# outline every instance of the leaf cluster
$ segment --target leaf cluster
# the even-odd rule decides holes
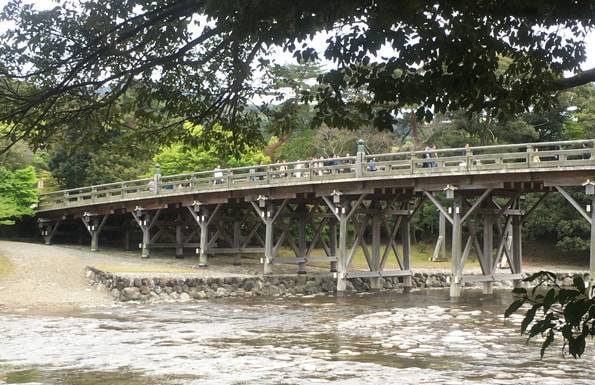
[[[582,276],[578,275],[573,276],[573,288],[562,288],[557,282],[556,274],[545,271],[541,271],[526,278],[522,281],[535,285],[530,291],[521,287],[515,288],[512,292],[519,297],[508,308],[503,315],[507,318],[518,311],[525,305],[529,305],[521,324],[521,334],[528,335],[527,342],[538,336],[545,337],[540,350],[541,358],[558,336],[564,340],[562,351],[567,352],[575,358],[581,357],[585,350],[587,337],[593,337],[595,333],[595,301],[592,297],[593,291],[585,282]]]

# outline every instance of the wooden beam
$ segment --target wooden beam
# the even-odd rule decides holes
[[[561,187],[559,186],[555,186],[556,189],[565,197],[567,201],[571,203],[574,208],[591,224],[591,218],[589,215],[575,199],[565,190]]]
[[[424,190],[423,191],[423,192],[430,200],[435,206],[444,216],[452,225],[453,223],[453,219],[449,214],[448,212],[433,195]]]

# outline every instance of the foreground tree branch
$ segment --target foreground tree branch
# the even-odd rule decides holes
[[[580,86],[588,83],[595,82],[595,67],[590,69],[583,71],[574,76],[567,78],[562,79],[555,81],[556,89],[562,90]]]
[[[356,127],[363,118],[381,129],[392,129],[398,112],[415,104],[418,118],[429,120],[436,113],[463,109],[471,112],[490,111],[505,114],[552,107],[558,91],[594,81],[595,69],[579,72],[580,65],[585,59],[585,34],[595,26],[595,6],[592,1],[541,1],[464,2],[453,0],[436,0],[431,2],[342,0],[325,1],[297,0],[289,3],[272,0],[244,1],[192,0],[130,0],[118,3],[108,0],[60,1],[56,7],[45,12],[12,0],[4,8],[0,17],[17,25],[0,36],[0,122],[9,128],[2,133],[9,142],[22,138],[36,147],[46,147],[53,137],[76,127],[95,128],[119,122],[122,113],[134,116],[139,132],[172,132],[172,124],[188,119],[207,128],[218,122],[226,125],[237,134],[231,139],[240,146],[247,140],[258,140],[259,114],[250,104],[267,94],[267,85],[254,80],[254,73],[273,60],[278,49],[290,51],[298,61],[311,61],[323,56],[336,65],[318,78],[318,87],[300,92],[303,101],[315,104],[317,121],[336,126]],[[309,39],[319,32],[330,32],[322,51],[312,46]],[[388,57],[378,56],[382,47],[393,49]],[[174,130],[172,141],[184,132]],[[569,71],[577,75],[564,78]]]

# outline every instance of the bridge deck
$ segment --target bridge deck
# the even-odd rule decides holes
[[[71,208],[117,203],[129,206],[144,201],[175,197],[194,197],[199,200],[215,196],[215,201],[232,197],[253,200],[263,191],[277,190],[285,193],[290,190],[328,194],[336,187],[357,192],[366,187],[371,188],[401,186],[416,187],[421,184],[426,190],[441,189],[447,184],[458,184],[458,188],[467,189],[483,186],[487,183],[498,184],[533,181],[548,184],[544,177],[534,177],[541,174],[557,179],[550,184],[563,184],[565,178],[570,184],[584,181],[595,169],[595,140],[590,140],[571,141],[477,147],[367,155],[359,153],[355,156],[234,168],[184,174],[163,176],[91,186],[40,194],[37,213],[59,212]],[[370,160],[376,165],[369,168]]]

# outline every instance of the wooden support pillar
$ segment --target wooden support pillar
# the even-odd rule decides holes
[[[461,213],[463,208],[462,205],[462,197],[459,193],[455,191],[453,212],[452,215],[453,220],[452,233],[452,251],[451,253],[452,263],[450,285],[450,297],[461,297],[462,279],[462,267],[463,263],[462,256],[462,228]]]
[[[82,231],[83,229],[79,226],[76,227],[77,237],[77,244],[82,245],[84,244],[84,232]]]
[[[95,214],[89,213],[84,213],[81,218],[88,232],[91,237],[91,251],[93,252],[98,251],[99,247],[99,238],[101,231],[107,220],[109,216],[109,214],[104,215],[100,221],[99,217],[101,216]]]
[[[345,207],[338,207],[339,215],[338,213],[339,231],[338,243],[337,264],[337,291],[340,292],[345,291],[346,289],[347,280],[345,276],[347,272],[347,266],[345,266],[346,262],[348,258],[347,252],[347,238],[348,234],[347,229],[348,217]]]
[[[123,232],[123,247],[125,251],[127,251],[131,250],[131,232],[130,228],[126,227]]]
[[[445,215],[441,212],[439,212],[439,233],[435,248],[433,253],[432,262],[447,261],[446,252],[446,219]]]
[[[150,251],[149,247],[150,243],[150,231],[151,213],[145,213],[141,226],[140,224],[142,234],[141,249],[141,258],[148,258],[150,255]]]
[[[182,215],[178,214],[175,225],[175,241],[176,245],[175,256],[177,258],[183,258],[183,220]]]
[[[241,223],[239,219],[239,216],[235,216],[233,220],[233,248],[237,251],[234,255],[233,266],[237,266],[241,265],[241,255],[240,251],[241,241]]]
[[[591,222],[590,227],[591,225],[590,240],[590,275],[591,291],[595,280],[595,195],[591,195]]]
[[[206,208],[201,208],[201,212],[198,216],[198,223],[200,230],[200,237],[199,260],[199,267],[204,268],[208,267],[208,241],[209,237],[208,224],[208,208],[204,207]]]
[[[195,204],[188,208],[188,210],[199,227],[200,241],[200,246],[197,251],[199,255],[199,267],[204,268],[208,267],[208,258],[209,236],[209,225],[220,209],[222,204],[218,204],[212,212],[209,209],[206,205],[202,205],[198,202],[195,202]]]
[[[381,271],[381,239],[382,217],[382,213],[377,206],[372,215],[372,245],[370,263],[370,267],[369,265],[371,271]],[[373,289],[378,290],[382,289],[383,285],[383,279],[380,277],[371,277],[370,280],[370,288]]]
[[[484,275],[492,276],[494,272],[493,269],[494,264],[493,261],[493,242],[494,222],[494,218],[491,214],[485,213],[483,217],[483,256],[482,267]],[[493,294],[493,282],[483,282],[483,294]]]
[[[265,226],[265,251],[263,263],[263,274],[267,275],[272,273],[272,262],[274,258],[274,254],[273,247],[274,249],[273,237],[274,227],[273,229],[274,221],[272,215],[272,208],[268,208],[265,212],[265,216],[264,220]]]
[[[403,250],[402,261],[402,269],[407,271],[411,270],[411,228],[410,224],[411,216],[409,215],[403,215],[401,221],[401,230]],[[403,281],[404,291],[410,291],[412,286],[412,276],[404,276]]]
[[[148,258],[150,255],[150,249],[151,239],[150,232],[160,214],[161,210],[157,210],[154,217],[150,211],[146,211],[139,207],[137,207],[132,213],[133,217],[140,228],[142,233],[142,240],[140,245],[141,253],[141,258]]]
[[[521,222],[521,215],[512,215],[512,264],[511,269],[513,274],[518,274],[522,273],[522,245]],[[514,283],[515,287],[519,286],[522,282],[519,280],[515,280]],[[519,201],[517,200],[516,208],[520,209]]]
[[[351,255],[347,248],[347,243],[348,231],[347,227],[349,219],[353,215],[364,199],[366,195],[363,193],[353,205],[349,200],[344,200],[341,205],[341,197],[342,193],[338,191],[334,191],[332,194],[332,200],[323,196],[323,199],[337,220],[339,225],[338,250],[336,257],[337,257],[337,292],[342,292],[346,290],[347,286],[347,274],[350,262]]]
[[[301,202],[298,207],[297,213],[298,225],[298,250],[299,252],[297,256],[299,258],[305,258],[307,253],[306,227],[306,224],[308,212],[306,205]],[[297,274],[306,274],[305,262],[299,262]]]
[[[329,218],[329,242],[330,256],[335,257],[336,259],[337,253],[337,228],[336,224],[337,222],[335,218]],[[330,272],[337,272],[337,261],[330,261]]]
[[[54,236],[62,220],[58,219],[55,224],[49,219],[44,219],[40,218],[38,221],[38,225],[41,234],[44,240],[44,245],[51,245]]]
[[[268,202],[268,198],[264,196],[260,196],[258,199],[259,203],[257,204],[253,201],[250,202],[254,208],[257,214],[261,219],[265,225],[265,251],[263,259],[263,274],[272,274],[272,263],[275,256],[275,246],[273,237],[274,233],[274,229],[273,226],[276,220],[287,204],[288,200],[284,200],[277,210],[272,202]]]

